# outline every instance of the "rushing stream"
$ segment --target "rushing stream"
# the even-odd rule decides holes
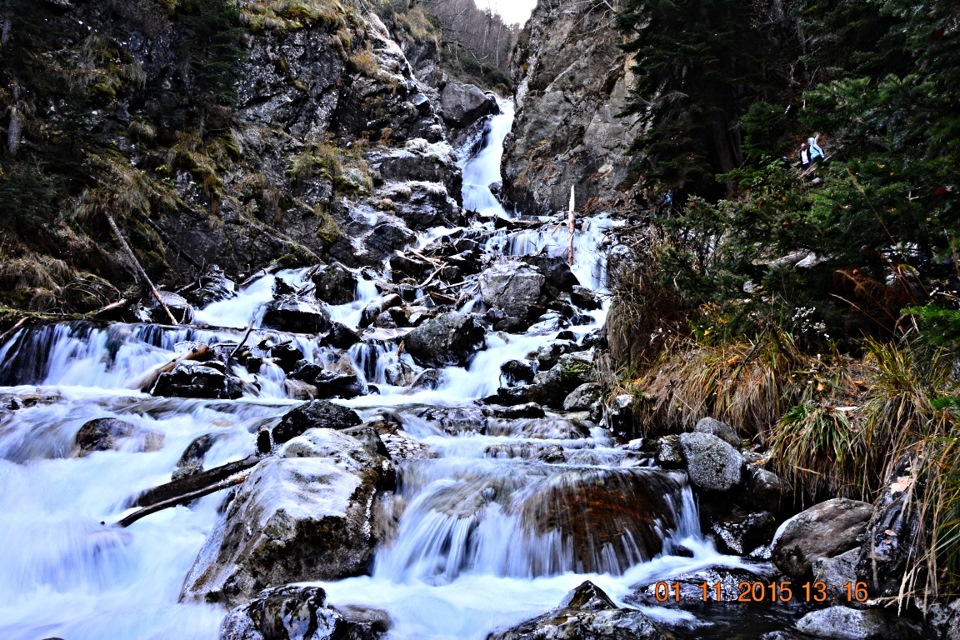
[[[245,457],[254,449],[257,428],[297,405],[285,388],[283,371],[267,362],[259,372],[235,371],[250,387],[235,401],[154,397],[136,390],[138,378],[175,356],[183,343],[237,343],[251,320],[257,327],[275,280],[269,274],[247,286],[237,297],[199,309],[195,327],[162,327],[154,325],[69,323],[22,330],[0,348],[0,530],[0,637],[8,640],[215,639],[226,609],[220,606],[178,602],[184,579],[219,516],[223,492],[148,516],[127,528],[116,527],[132,494],[167,482],[184,449],[197,437],[216,431],[216,441],[202,459],[205,469]],[[637,582],[717,564],[736,566],[740,560],[716,553],[700,534],[696,506],[684,477],[653,469],[614,444],[608,433],[596,425],[576,434],[555,431],[549,420],[500,420],[481,434],[468,429],[451,436],[431,407],[476,409],[475,401],[498,391],[501,366],[555,340],[560,327],[548,316],[521,335],[493,331],[468,368],[447,367],[437,388],[413,390],[388,383],[387,367],[410,359],[396,344],[370,330],[348,351],[356,374],[379,391],[343,402],[367,419],[385,407],[402,418],[403,429],[432,450],[436,457],[402,462],[396,501],[403,508],[395,538],[377,551],[369,576],[322,583],[333,605],[359,604],[387,610],[394,622],[391,637],[400,639],[483,638],[495,627],[512,624],[554,608],[568,591],[589,578],[618,600]],[[464,163],[464,207],[480,214],[475,224],[488,232],[484,250],[492,254],[566,256],[569,232],[552,220],[532,229],[493,231],[493,218],[515,218],[501,208],[487,185],[498,181],[502,142],[512,123],[512,105],[491,120],[482,150]],[[574,272],[585,287],[603,290],[603,258],[598,247],[611,220],[593,217],[574,237]],[[95,418],[118,418],[138,430],[117,449],[73,457],[74,439],[81,425]],[[357,330],[362,308],[378,295],[374,278],[360,277],[354,302],[329,307],[331,318]],[[328,350],[307,334],[289,337],[309,362],[330,365]],[[564,327],[579,339],[604,322],[604,310],[598,310],[581,326]],[[306,269],[276,274],[295,289],[305,284]],[[559,452],[556,463],[527,453],[546,448]],[[467,313],[477,306],[476,294],[460,306]],[[422,243],[450,231],[439,229],[425,234]],[[651,609],[654,617],[688,615]],[[581,508],[595,519],[578,517]]]

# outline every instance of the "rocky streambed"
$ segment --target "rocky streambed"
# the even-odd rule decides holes
[[[751,637],[788,630],[813,607],[818,588],[804,598],[797,580],[823,584],[839,608],[828,621],[803,617],[799,630],[829,634],[855,617],[868,627],[921,633],[845,598],[843,582],[857,584],[851,552],[863,553],[857,538],[875,515],[872,506],[845,500],[778,526],[790,512],[790,492],[725,424],[705,419],[695,432],[654,441],[636,440],[627,398],[607,398],[596,373],[606,306],[605,258],[616,222],[599,215],[567,225],[567,214],[534,218],[503,210],[489,187],[498,181],[502,139],[511,126],[511,105],[505,103],[460,151],[464,192],[462,209],[428,179],[412,180],[409,171],[454,157],[447,143],[414,142],[380,162],[384,199],[405,203],[391,214],[370,212],[355,245],[367,264],[335,262],[261,274],[239,284],[215,268],[165,302],[188,324],[158,324],[159,309],[143,308],[143,322],[77,322],[23,327],[0,344],[0,523],[5,543],[0,550],[0,636],[7,638],[186,638],[235,640],[321,638],[577,638]],[[796,584],[790,602],[777,590],[790,579]]]

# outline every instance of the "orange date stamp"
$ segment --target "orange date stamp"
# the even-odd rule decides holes
[[[831,597],[830,589],[826,583],[818,581],[794,583],[790,581],[742,581],[737,584],[736,592],[731,593],[727,586],[720,582],[711,583],[703,582],[697,585],[700,593],[690,593],[690,584],[683,585],[679,582],[660,581],[653,585],[653,595],[657,602],[665,603],[669,601],[677,602],[695,600],[722,602],[769,603],[784,603],[794,601],[810,603],[824,603]],[[839,587],[840,599],[849,602],[864,602],[869,600],[866,582],[849,582]]]

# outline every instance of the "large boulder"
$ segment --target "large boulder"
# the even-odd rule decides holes
[[[315,334],[325,332],[330,328],[331,320],[329,314],[317,300],[291,294],[283,295],[268,303],[262,322],[263,327],[298,333],[306,333]]]
[[[71,453],[71,457],[85,457],[93,452],[115,450],[122,448],[133,449],[137,451],[151,451],[160,449],[163,445],[164,437],[161,432],[142,429],[128,422],[115,418],[104,417],[91,420],[85,423],[75,435],[73,448]]]
[[[453,81],[448,81],[441,92],[440,97],[440,109],[443,120],[449,126],[457,128],[465,128],[483,116],[497,113],[499,109],[495,98],[491,95],[483,93],[479,88],[471,84],[463,84]]]
[[[380,529],[373,524],[378,488],[391,479],[392,467],[387,459],[373,452],[356,438],[334,430],[314,429],[286,443],[278,457],[265,459],[253,470],[230,503],[223,520],[206,542],[185,581],[182,598],[221,602],[233,607],[250,599],[265,588],[306,580],[333,580],[361,574],[367,569],[376,541],[373,533]]]
[[[545,279],[544,275],[535,268],[517,260],[498,261],[480,275],[480,289],[483,302],[489,307],[501,309],[507,318],[525,321],[530,317],[540,298]]]
[[[341,610],[326,604],[326,594],[321,587],[287,585],[261,592],[252,602],[236,607],[227,614],[220,626],[220,640],[374,640],[381,637],[390,627],[390,620],[384,612],[376,611],[361,620],[349,610]]]
[[[193,398],[224,399],[236,399],[243,395],[242,381],[238,378],[227,374],[222,363],[214,361],[202,362],[191,360],[184,360],[177,363],[171,371],[161,373],[149,391],[152,395]]]
[[[735,430],[730,426],[723,422],[710,417],[705,417],[698,421],[694,428],[694,432],[699,433],[707,433],[718,437],[737,449],[741,448],[741,439]]]
[[[680,436],[681,452],[685,460],[691,484],[700,491],[728,491],[741,483],[744,460],[742,455],[732,446],[718,437],[707,433],[685,433]]]
[[[361,424],[361,419],[354,411],[346,407],[324,400],[315,400],[298,406],[285,414],[279,423],[272,431],[273,441],[280,444],[302,434],[309,429],[318,428],[340,430]]]
[[[199,277],[195,283],[185,290],[181,292],[190,303],[200,307],[206,306],[211,303],[236,297],[236,284],[226,276],[222,268],[215,264],[210,264]]]
[[[572,391],[584,384],[596,381],[596,374],[591,355],[585,351],[562,355],[556,364],[548,370],[536,374],[534,381],[534,393],[535,399],[544,405],[557,409],[561,409],[566,398]]]
[[[919,628],[915,625],[896,615],[894,610],[860,610],[838,605],[808,613],[796,623],[796,628],[801,632],[811,637],[832,640],[919,640],[924,637]]]
[[[526,621],[510,629],[494,632],[486,636],[488,640],[667,640],[665,636],[649,618],[637,610],[618,607],[601,589],[588,580],[565,597],[558,607],[538,617]]]
[[[464,366],[471,360],[475,353],[485,347],[485,330],[473,317],[456,312],[451,312],[426,321],[405,336],[403,344],[406,351],[423,367]]]
[[[795,579],[807,579],[811,577],[813,564],[818,558],[831,558],[858,546],[858,538],[864,531],[872,513],[871,505],[864,502],[842,498],[836,498],[816,505],[800,513],[781,524],[774,537],[772,548],[772,560],[781,571]]]

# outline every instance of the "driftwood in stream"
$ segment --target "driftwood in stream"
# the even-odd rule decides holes
[[[148,393],[157,381],[161,374],[173,371],[178,363],[188,360],[201,360],[209,358],[214,355],[213,349],[209,345],[201,344],[187,352],[165,364],[161,365],[130,384],[128,388],[142,391]]]
[[[122,527],[126,527],[140,519],[146,516],[159,511],[186,503],[209,494],[241,483],[246,480],[246,476],[233,477],[228,478],[212,485],[187,494],[176,496],[164,501],[144,507],[120,520],[117,524]]]
[[[223,481],[240,472],[255,466],[262,459],[258,455],[252,454],[241,460],[232,462],[221,466],[180,478],[147,490],[138,495],[133,501],[131,506],[137,506],[146,508],[172,501],[218,485]]]
[[[156,300],[166,313],[171,323],[175,326],[179,324],[173,315],[144,269],[121,233],[112,215],[106,213],[105,217],[113,233],[124,251],[133,264],[138,275],[148,287]]]

